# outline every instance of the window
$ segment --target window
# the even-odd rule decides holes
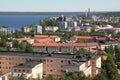
[[[53,62],[53,60],[50,61]]]
[[[48,58],[47,61],[48,62],[49,62]]]
[[[8,67],[5,68],[8,69]]]
[[[61,63],[63,63],[63,60],[61,60]]]
[[[23,71],[24,72],[25,72],[24,68]]]
[[[70,60],[69,62],[68,60],[68,64],[71,64]]]
[[[54,71],[52,70],[51,68],[50,72]]]
[[[21,72],[21,70],[17,70],[20,72]]]
[[[42,60],[43,59],[40,59],[40,63]]]
[[[14,72],[17,72],[16,68],[15,70],[14,68]]]

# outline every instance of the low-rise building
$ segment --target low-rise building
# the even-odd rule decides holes
[[[43,29],[42,26],[39,25],[35,26],[35,30],[34,28],[35,33],[43,34],[42,33]]]
[[[58,30],[58,27],[56,26],[47,26],[46,28],[45,26],[45,31],[49,31],[54,32]]]
[[[79,41],[80,42],[81,40],[81,43],[92,42],[93,42],[93,37],[91,36],[75,36],[77,35],[73,36],[69,39],[73,42],[75,42]]]
[[[22,28],[23,32],[27,33],[31,31],[32,29],[32,27],[27,26]]]
[[[25,76],[27,79],[31,77],[37,79],[35,78],[39,78],[42,79],[43,75],[43,63],[42,63],[39,61],[30,61],[22,64],[16,65],[18,66],[13,67],[12,76],[15,77]]]
[[[0,26],[0,31],[1,33],[0,34],[7,34],[8,30],[8,27],[4,26],[2,26],[1,28]]]
[[[34,53],[35,52],[58,52],[71,53],[77,52],[80,48],[90,48],[88,49],[92,48],[95,48],[99,46],[99,44],[94,42],[90,42],[92,43],[51,43],[47,44],[35,43],[32,45]]]
[[[55,41],[53,39],[49,38],[45,38],[41,39],[38,39],[34,42],[37,43],[45,44],[52,43]]]
[[[62,39],[58,36],[54,35],[34,35],[35,40],[38,39],[50,38],[51,39],[55,42],[58,42]]]
[[[20,43],[23,41],[27,41],[29,44],[33,44],[34,43],[34,39],[30,38],[17,38],[16,40]]]
[[[80,27],[78,26],[74,27],[73,26],[73,31],[80,31]]]

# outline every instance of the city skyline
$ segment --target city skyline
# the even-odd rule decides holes
[[[85,12],[89,7],[91,10],[92,11],[120,11],[120,7],[119,5],[120,1],[116,0],[118,1],[108,0],[98,0],[100,1],[94,0],[89,1],[85,0],[77,0],[71,1],[73,0],[69,1],[71,0],[35,0],[37,1],[33,0],[8,0],[10,1],[6,0],[0,0],[0,11],[3,12]]]

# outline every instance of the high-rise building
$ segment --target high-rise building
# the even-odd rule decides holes
[[[78,25],[77,21],[74,21],[74,27],[77,27]]]
[[[90,18],[91,14],[90,9],[89,7],[88,10],[85,11],[85,16],[88,18]]]
[[[61,28],[59,29],[64,29],[68,28],[68,22],[64,21],[66,22],[60,22],[59,27]]]
[[[42,26],[38,25],[36,26],[35,27],[35,31],[34,29],[35,33],[43,34],[42,33]]]

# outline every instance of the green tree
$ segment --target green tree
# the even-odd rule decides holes
[[[66,74],[65,79],[68,80],[93,80],[90,78],[85,76],[83,72],[79,72],[77,73],[73,72],[69,72],[67,73]]]
[[[26,47],[25,51],[28,52],[32,52],[32,46],[28,43],[26,46]]]
[[[108,80],[106,74],[107,73],[103,70],[102,69],[101,73],[100,73],[96,76],[92,79],[94,80]]]
[[[108,56],[106,61],[103,61],[102,63],[102,67],[105,71],[109,80],[114,80],[114,79],[118,73],[117,68],[115,65],[114,61],[111,55],[110,54],[106,55]]]
[[[2,38],[0,41],[0,46],[2,47],[6,47],[6,42],[5,38]]]
[[[55,80],[55,78],[51,75],[50,75],[46,77],[45,80]]]
[[[21,51],[30,52],[32,51],[32,47],[31,44],[30,44],[26,41],[22,41],[19,45],[19,47]]]
[[[116,61],[119,62],[120,60],[120,50],[119,46],[116,45],[114,48],[115,52]]]
[[[13,41],[13,46],[14,48],[18,48],[19,46],[19,42],[16,40]]]
[[[85,48],[80,48],[78,52],[77,50],[77,53],[84,54],[88,53],[87,50],[83,49]]]
[[[113,56],[115,52],[113,46],[111,44],[109,47],[105,47],[105,52],[111,54]]]
[[[21,76],[17,79],[20,80],[25,80],[27,79],[23,76]]]

